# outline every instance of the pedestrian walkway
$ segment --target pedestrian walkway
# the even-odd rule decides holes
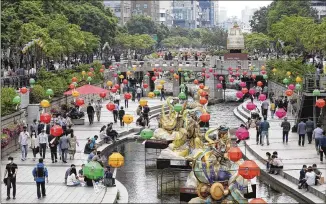
[[[306,136],[305,146],[303,147],[298,145],[298,134],[290,131],[289,134],[288,143],[283,143],[281,123],[284,119],[280,119],[276,116],[272,120],[269,110],[268,115],[268,122],[270,123],[269,136],[269,140],[270,144],[268,147],[265,140],[265,146],[257,145],[256,142],[256,129],[254,128],[249,129],[250,135],[250,139],[245,141],[247,145],[247,151],[249,150],[253,152],[256,156],[258,160],[266,159],[266,152],[272,153],[277,150],[278,156],[282,159],[284,166],[283,173],[284,171],[284,177],[290,181],[297,184],[299,176],[299,173],[303,165],[311,166],[316,163],[318,168],[321,172],[324,177],[326,175],[325,160],[324,158],[324,164],[320,164],[319,156],[316,150],[314,141],[309,145]],[[234,110],[235,115],[244,122],[246,122],[248,117],[250,117],[250,111],[246,109],[246,104],[251,100],[246,101]],[[311,192],[321,199],[325,199],[326,184],[322,184],[324,185],[313,186]],[[288,117],[292,128],[295,122],[293,116],[289,115]],[[261,102],[254,101],[254,102],[259,110],[261,106]],[[300,190],[304,195],[308,193],[304,190]]]
[[[29,149],[26,161],[21,161],[21,155],[20,150],[9,155],[13,157],[15,162],[18,166],[16,200],[12,199],[6,202],[6,186],[2,183],[1,203],[112,203],[116,201],[118,190],[116,187],[105,188],[101,189],[97,195],[92,187],[67,187],[64,183],[64,176],[66,171],[70,166],[71,164],[75,164],[77,171],[81,169],[81,165],[86,162],[88,156],[83,153],[85,144],[86,144],[88,138],[99,134],[99,131],[102,126],[114,121],[113,120],[113,113],[107,110],[106,105],[109,101],[105,101],[102,103],[101,118],[100,122],[94,121],[93,125],[89,124],[87,116],[85,118],[85,124],[73,126],[75,136],[76,136],[79,143],[74,160],[67,160],[68,163],[64,163],[60,160],[56,163],[52,163],[49,149],[47,149],[46,155],[44,163],[48,169],[49,175],[49,182],[46,186],[46,197],[39,200],[37,199],[36,190],[36,185],[33,178],[32,171],[38,161],[33,161],[33,157],[31,149]],[[129,101],[129,107],[125,109],[126,114],[131,114],[134,118],[134,122],[128,126],[120,127],[119,123],[114,124],[113,127],[119,133],[135,127],[135,122],[138,117],[136,113],[138,102]],[[156,98],[152,99],[148,99],[148,103],[149,107],[157,107],[164,103]],[[8,162],[6,158],[3,158],[1,165],[1,170],[3,176],[4,174],[5,166]]]

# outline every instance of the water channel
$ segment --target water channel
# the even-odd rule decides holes
[[[175,203],[179,202],[179,194],[178,187],[175,188],[175,195],[167,195],[159,196],[159,190],[157,189],[158,179],[160,175],[155,168],[155,160],[152,166],[145,166],[145,150],[144,146],[141,142],[133,141],[131,142],[127,142],[118,146],[118,150],[125,158],[125,165],[118,170],[117,175],[117,179],[127,188],[129,195],[129,202],[134,203]],[[211,114],[211,119],[210,124],[215,126],[218,125],[227,125],[230,127],[239,127],[240,122],[233,114],[233,109],[240,104],[237,103],[224,103],[208,107]],[[299,203],[295,199],[286,194],[273,190],[268,184],[261,180],[257,179],[257,196],[265,199],[269,203]]]

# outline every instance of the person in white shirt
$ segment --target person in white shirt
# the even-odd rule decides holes
[[[120,95],[118,92],[115,96],[114,100],[116,104],[118,104],[119,107],[120,103]]]
[[[40,154],[43,158],[44,160],[45,158],[46,148],[48,145],[48,135],[46,134],[44,129],[42,129],[40,134],[38,136],[38,140],[40,148]]]
[[[136,91],[137,95],[137,100],[140,101],[142,90],[139,86]]]
[[[304,186],[307,190],[308,192],[308,186],[310,186],[315,185],[316,175],[311,166],[310,167],[309,165],[308,170],[305,175],[305,181]]]
[[[97,117],[98,123],[100,121],[101,113],[102,103],[101,105],[101,100],[98,100],[96,105],[95,108],[95,112]]]
[[[22,156],[21,160],[24,161],[26,160],[28,148],[28,144],[29,142],[30,136],[27,130],[27,128],[25,125],[23,128],[23,131],[20,133],[18,143],[19,143],[21,148]]]
[[[75,173],[71,172],[69,176],[67,178],[67,186],[76,186],[80,185],[80,182],[77,178]]]
[[[283,168],[283,164],[280,158],[279,159],[276,155],[272,155],[272,162],[275,169],[274,172],[275,175],[278,175]]]
[[[31,144],[30,142],[31,145],[30,146],[33,152],[33,161],[35,161],[37,152],[39,151],[39,144],[37,135],[35,131],[32,131],[31,136],[31,142],[30,140]]]

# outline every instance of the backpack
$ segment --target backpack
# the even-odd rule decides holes
[[[36,177],[39,178],[44,178],[45,176],[45,167],[36,167]]]

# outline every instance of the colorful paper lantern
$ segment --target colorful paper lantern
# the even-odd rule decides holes
[[[246,83],[245,82],[241,82],[238,84],[242,87],[246,87]]]
[[[252,89],[249,89],[249,94],[254,95],[256,92],[254,88],[250,88]]]
[[[235,79],[232,77],[228,80],[232,83],[233,83]]]
[[[46,95],[49,96],[53,96],[54,94],[53,90],[51,89],[47,89],[46,91]]]
[[[164,87],[160,84],[156,86],[156,89],[160,90]]]
[[[236,130],[236,134],[235,132],[237,138],[240,140],[243,140],[248,139],[249,135],[249,131],[245,128],[244,127],[240,127]]]
[[[293,95],[293,91],[290,89],[289,89],[285,91],[285,94],[288,96],[292,96]]]
[[[114,168],[118,168],[124,165],[124,158],[121,154],[117,152],[114,152],[109,156],[108,163],[109,166]]]
[[[162,85],[165,84],[165,80],[160,80],[160,84]]]
[[[242,150],[241,152],[240,148],[236,147],[231,147],[228,152],[228,156],[231,161],[235,162],[239,161],[242,157]]]
[[[109,111],[113,111],[115,108],[115,104],[113,103],[108,103],[106,106],[106,107]]]
[[[208,74],[207,73],[205,77],[207,78],[210,78],[210,75]]]
[[[34,78],[30,78],[29,83],[31,84],[29,85],[34,85],[35,83],[35,79]]]
[[[148,101],[144,99],[140,99],[139,104],[139,105],[143,107],[147,105]]]
[[[72,82],[69,86],[69,89],[74,89],[75,87],[75,86]]]
[[[113,77],[118,77],[118,74],[117,73],[113,73]]]
[[[157,78],[159,76],[159,72],[155,72],[154,74]]]
[[[154,132],[152,131],[154,130],[148,129],[143,129],[140,134],[140,137],[143,139],[147,140],[153,137]]]
[[[113,83],[112,81],[107,81],[107,83],[106,83],[108,87],[112,87]]]
[[[147,89],[149,85],[145,83],[144,82],[143,87],[146,91],[146,87]]]
[[[126,79],[124,79],[123,82],[123,84],[128,84],[128,80]]]
[[[76,105],[80,107],[81,106],[85,104],[84,99],[83,98],[80,98],[76,99]]]
[[[268,79],[268,75],[264,74],[263,77],[263,79],[267,80]]]
[[[122,119],[123,119],[123,122],[127,124],[129,124],[133,122],[133,116],[129,114],[125,114]]]
[[[54,125],[50,130],[50,134],[56,137],[61,136],[63,134],[63,130],[61,126],[57,125]]]
[[[132,70],[135,71],[138,69],[135,67],[133,67]]]
[[[229,75],[233,75],[233,71],[229,71]]]
[[[202,68],[202,72],[206,72],[206,68]]]
[[[289,84],[288,87],[290,90],[294,90],[295,88],[294,84]]]
[[[240,99],[242,98],[244,94],[240,91],[239,90],[236,94],[236,96],[239,100]]]
[[[258,98],[260,102],[261,101],[265,101],[267,97],[266,96],[265,94],[260,94]]]
[[[209,72],[213,73],[211,72],[213,72],[213,68],[209,68]]]
[[[90,68],[90,72],[94,72],[94,68]]]
[[[149,92],[148,95],[149,98],[153,98],[155,96],[154,92]]]
[[[247,71],[243,71],[243,75],[245,76],[249,73]]]
[[[131,99],[132,95],[129,93],[125,93],[124,95],[124,99],[127,100]]]
[[[47,100],[43,100],[40,102],[40,106],[43,108],[47,108],[50,107],[50,102]]]
[[[88,76],[90,77],[87,77],[87,81],[90,82],[92,81],[92,77]]]
[[[156,77],[154,76],[150,79],[153,81],[157,80],[156,79]]]
[[[238,172],[243,178],[247,179],[251,179],[255,178],[255,177],[260,175],[260,169],[259,167],[254,161],[250,160],[246,160],[241,164],[239,166]]]
[[[174,107],[174,111],[179,112],[177,113],[181,112],[181,111],[183,108],[184,107],[180,104],[175,104]]]
[[[257,86],[262,87],[263,85],[264,84],[260,81],[258,81],[257,84]]]
[[[242,88],[242,90],[241,90],[243,94],[244,94],[248,93],[248,89],[246,88]]]
[[[209,121],[210,119],[210,114],[206,113],[202,113],[204,114],[200,115],[200,121],[205,122],[205,123]]]
[[[219,78],[219,81],[223,81],[224,79],[223,75],[222,77],[221,75]]]
[[[177,74],[175,74],[174,77],[177,81],[179,79],[179,75]]]
[[[232,71],[232,67],[228,67],[228,70],[231,71]]]
[[[315,97],[320,96],[320,90],[316,89],[313,91],[313,96],[317,96]]]
[[[86,73],[85,71],[82,71],[82,75],[83,77],[87,74]]]
[[[105,98],[106,96],[106,92],[102,92],[98,95],[102,98]]]
[[[20,93],[24,94],[27,93],[28,89],[26,87],[22,87],[21,89],[20,87]]]
[[[194,81],[194,84],[198,84],[199,82],[196,78]]]
[[[249,101],[246,105],[246,108],[251,111],[256,109],[256,105],[254,103],[250,102]]]
[[[301,83],[300,85],[299,83],[295,85],[295,89],[297,90],[301,90],[302,86],[301,88]]]
[[[286,74],[289,78],[291,76],[291,72],[289,71],[287,71]]]
[[[104,69],[102,68],[98,71],[101,73],[105,72],[104,71]]]
[[[174,73],[174,69],[170,69],[170,73]]]
[[[50,123],[51,121],[51,115],[48,113],[42,113],[40,116],[40,121],[46,124]]]
[[[205,91],[201,91],[200,94],[201,97],[206,97],[207,96],[207,92]]]
[[[216,86],[217,89],[222,89],[223,87],[224,86],[220,83],[219,82]]]
[[[318,99],[316,102],[316,106],[320,108],[323,108],[325,105],[325,100],[323,99]]]
[[[121,71],[117,71],[117,74],[120,75],[121,75]]]
[[[126,73],[128,77],[129,76],[131,75],[131,71],[127,71]]]
[[[153,91],[156,96],[160,95],[160,91],[156,89]]]
[[[119,77],[121,80],[124,79],[124,75],[119,75]]]
[[[301,83],[302,81],[301,77],[297,76],[295,80],[296,80],[297,83]]]
[[[78,81],[77,77],[72,77],[72,82],[77,82]]]
[[[110,91],[113,93],[116,93],[117,92],[117,88],[116,87],[112,87]]]
[[[264,199],[260,198],[255,198],[253,199],[248,203],[253,204],[267,204],[267,203]]]
[[[290,81],[286,78],[284,78],[283,81],[284,84],[288,84],[289,82]]]
[[[180,92],[179,96],[178,94],[179,99],[184,100],[186,99],[186,94],[184,92]]]
[[[13,99],[13,104],[17,104],[15,105],[20,104],[21,100],[21,97],[19,96],[15,96]]]
[[[200,84],[199,87],[200,89],[204,89],[205,85],[204,87],[204,84]]]
[[[201,97],[199,100],[199,102],[201,105],[205,105],[207,103],[207,99],[205,97]]]
[[[72,92],[72,96],[74,97],[78,97],[80,95],[78,91],[74,90]]]
[[[286,116],[286,112],[283,108],[279,108],[275,113],[276,116],[281,119],[282,118]]]
[[[273,68],[272,71],[274,75],[276,75],[274,74],[278,71],[277,70],[276,68]]]
[[[93,75],[93,73],[92,72],[88,72],[87,76],[88,75],[90,77],[94,76]]]

